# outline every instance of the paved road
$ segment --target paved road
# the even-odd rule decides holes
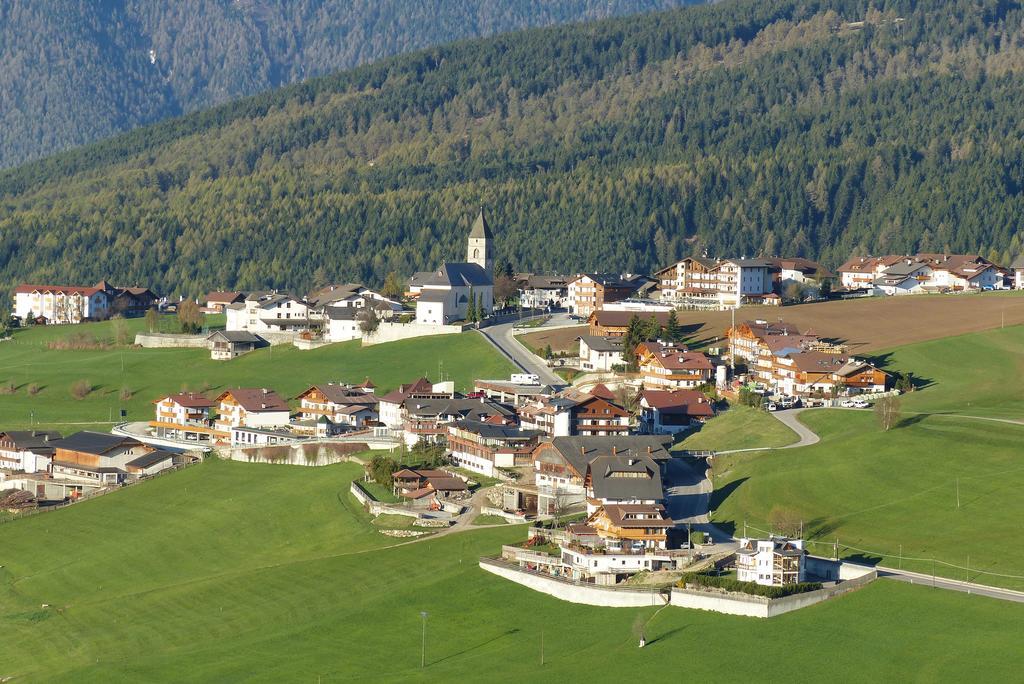
[[[709,513],[710,495],[714,487],[707,475],[706,463],[701,459],[673,458],[668,462],[666,476],[666,509],[669,516],[676,524],[691,524],[694,529],[705,532],[719,545],[724,545],[721,550],[727,550],[730,545],[737,545],[729,535],[719,529],[710,522]]]
[[[819,436],[798,420],[798,416],[807,409],[799,408],[770,412],[775,418],[795,432],[799,437],[798,441],[791,444],[779,447],[756,447],[752,448],[716,451],[717,454],[725,454],[795,448],[817,444],[820,440]]]
[[[533,354],[518,342],[514,338],[513,322],[511,322],[482,328],[479,332],[517,366],[524,372],[538,375],[542,383],[557,386],[562,386],[566,384],[565,380],[550,369],[543,360]]]
[[[1024,603],[1024,592],[948,579],[902,570],[878,566],[876,568],[879,577],[907,583],[921,585],[958,592],[984,596],[1000,600]]]

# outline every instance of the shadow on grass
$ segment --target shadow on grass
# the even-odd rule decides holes
[[[882,562],[883,558],[877,555],[859,553],[849,556],[845,556],[843,560],[862,565],[875,566]]]
[[[653,639],[647,642],[647,648],[661,642],[667,640],[676,634],[687,629],[689,625],[683,625],[669,630],[662,634],[658,635]]]
[[[513,635],[521,631],[517,628],[514,628],[477,644],[435,660],[426,662],[428,666],[448,660],[471,652],[484,647],[505,637]]]
[[[722,487],[716,488],[711,492],[709,502],[710,510],[717,510],[726,499],[740,486],[750,478],[744,477],[728,483]]]

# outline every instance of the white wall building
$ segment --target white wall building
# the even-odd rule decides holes
[[[805,581],[806,570],[804,560],[806,553],[803,540],[792,540],[774,537],[769,539],[754,539],[744,538],[740,540],[740,546],[736,553],[737,580],[743,582],[752,582],[767,586],[781,586]]]
[[[416,284],[419,294],[416,310],[416,323],[444,325],[466,319],[472,300],[487,316],[493,309],[493,261],[491,251],[492,234],[482,209],[470,233],[467,244],[467,262],[445,263],[429,276],[421,277]]]

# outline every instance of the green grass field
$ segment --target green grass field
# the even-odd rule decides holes
[[[479,529],[409,544],[378,534],[346,490],[359,467],[347,464],[318,468],[213,461],[57,512],[0,525],[0,629],[0,675],[19,681],[324,681],[611,681],[679,678],[721,681],[749,679],[751,652],[767,642],[778,656],[758,660],[760,680],[818,681],[838,677],[845,681],[1012,681],[1024,663],[1017,641],[1024,626],[1024,612],[1015,604],[881,581],[843,598],[767,621],[677,609],[609,609],[567,604],[479,570],[475,559],[523,536],[522,527]],[[634,624],[649,619],[647,648],[637,649]],[[426,611],[426,668],[420,669],[421,611]],[[540,663],[543,630],[544,666]]]
[[[828,553],[837,538],[848,557],[864,552],[867,558],[898,566],[902,547],[903,567],[931,573],[932,563],[907,558],[933,558],[971,571],[937,563],[934,571],[944,576],[1024,589],[1024,549],[1011,541],[1019,537],[1019,521],[1024,514],[1024,464],[1019,455],[1024,426],[960,417],[951,414],[1024,419],[1019,378],[1024,355],[1024,326],[903,347],[890,354],[890,365],[930,380],[929,386],[901,398],[903,420],[898,427],[883,433],[871,411],[825,410],[806,412],[800,418],[823,438],[819,444],[801,449],[722,456],[717,459],[713,518],[742,532],[743,522],[762,531],[781,518],[804,520],[805,536],[822,543],[813,549]]]
[[[262,349],[230,361],[213,361],[204,349],[144,349],[131,347],[77,351],[48,349],[49,342],[84,333],[109,342],[112,336],[112,322],[67,326],[41,326],[17,332],[12,340],[0,344],[0,385],[11,382],[16,388],[13,394],[0,394],[0,423],[6,430],[45,425],[61,429],[102,429],[118,419],[120,408],[128,410],[128,420],[151,420],[152,402],[163,394],[184,389],[213,392],[236,386],[271,387],[289,399],[313,383],[333,381],[361,381],[368,376],[384,391],[422,376],[455,380],[457,389],[467,389],[479,377],[506,377],[514,369],[475,331],[455,336],[421,338],[363,348],[358,341],[340,343],[305,352],[289,346]],[[94,390],[82,400],[71,397],[70,388],[78,380],[87,380]],[[142,319],[124,322],[132,333],[143,328]],[[131,398],[122,402],[121,389],[130,390]],[[39,392],[31,397],[27,388],[38,384]]]
[[[690,450],[725,450],[784,446],[798,441],[798,436],[791,430],[766,412],[749,407],[736,404],[710,420],[698,431],[686,437],[676,448]]]

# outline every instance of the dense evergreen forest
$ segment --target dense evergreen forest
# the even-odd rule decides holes
[[[316,76],[431,45],[529,27],[600,18],[679,6],[695,0],[287,0],[197,0],[162,2],[142,0],[2,0],[0,8],[0,167],[6,167],[138,126]]]
[[[226,286],[306,288],[323,280],[359,280],[378,285],[390,270],[405,275],[461,253],[467,228],[480,204],[488,207],[500,257],[522,270],[649,270],[687,254],[807,256],[835,266],[852,253],[971,250],[1004,262],[1020,249],[1024,207],[1024,12],[1015,1],[973,0],[927,3],[906,0],[729,0],[714,5],[508,34],[403,55],[161,123],[0,174],[1,272],[6,281],[90,282],[105,275],[122,284],[146,283],[172,294]]]

